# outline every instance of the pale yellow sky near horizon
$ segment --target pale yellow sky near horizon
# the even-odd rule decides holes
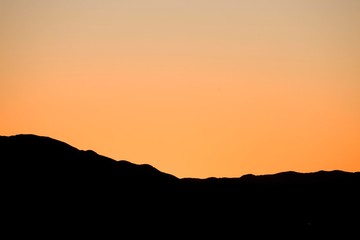
[[[31,133],[56,138],[80,149],[90,149],[117,160],[123,159],[138,164],[147,163],[162,171],[181,177],[235,177],[250,173],[263,174],[285,171],[309,172],[323,170],[360,171],[360,1],[354,0],[206,0],[131,0],[118,1],[114,0],[0,0],[0,135]]]

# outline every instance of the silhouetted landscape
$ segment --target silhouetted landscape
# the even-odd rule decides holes
[[[341,233],[342,239],[349,239],[360,229],[359,210],[359,202],[360,172],[347,172],[338,170],[301,173],[291,171],[266,175],[255,175],[249,174],[236,178],[220,178],[210,177],[205,179],[189,178],[178,178],[168,173],[162,172],[150,165],[144,164],[135,164],[124,160],[118,161],[102,156],[91,150],[80,150],[63,142],[47,137],[28,134],[0,137],[0,154],[3,180],[2,197],[4,228],[12,228],[11,232],[13,237],[21,234],[27,236],[46,236],[50,239],[57,236],[74,237],[86,237],[98,234],[131,239],[139,237],[194,238],[248,239],[256,237],[283,237],[287,239],[320,239]]]

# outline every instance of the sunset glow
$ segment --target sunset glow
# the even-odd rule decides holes
[[[180,177],[236,177],[246,174],[265,174],[286,171],[310,172],[324,170],[360,171],[360,0],[224,0],[220,1],[210,0],[126,0],[122,1],[108,0],[0,0],[0,135],[12,135],[26,133],[48,136],[65,142],[80,149],[91,149],[100,154],[118,160],[149,164],[162,171]]]

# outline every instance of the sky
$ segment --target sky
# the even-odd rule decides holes
[[[247,174],[261,175],[286,171],[309,172],[324,170],[360,171],[360,0],[165,0],[0,0],[0,135],[34,134],[52,137],[83,150],[89,149],[116,160],[125,160],[138,164],[150,164],[159,170],[181,178],[238,177]]]

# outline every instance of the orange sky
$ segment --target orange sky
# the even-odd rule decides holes
[[[246,174],[265,174],[286,171],[310,172],[324,170],[360,171],[360,0],[221,0],[138,0],[98,0],[0,0],[0,135],[30,133],[49,136],[66,142],[80,149],[90,149],[117,160],[124,159],[134,163],[146,163],[178,177],[236,177]]]

